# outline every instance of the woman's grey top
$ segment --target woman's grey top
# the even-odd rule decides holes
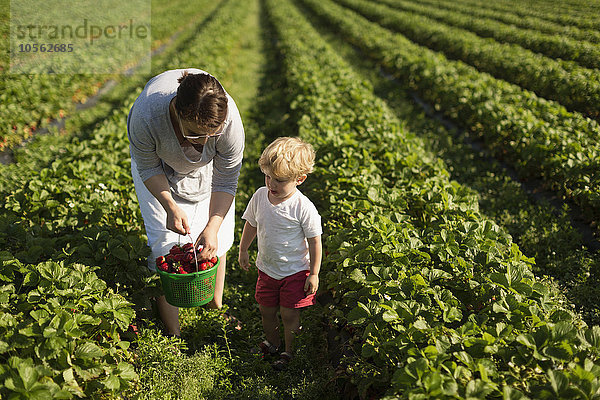
[[[222,136],[209,139],[200,153],[192,147],[182,147],[174,131],[170,116],[169,105],[176,93],[179,84],[177,80],[186,69],[190,74],[208,73],[198,69],[188,68],[163,72],[150,80],[134,103],[129,113],[127,126],[131,157],[135,160],[142,182],[157,174],[164,174],[169,182],[172,193],[188,201],[200,201],[210,196],[211,192],[220,191],[235,195],[242,162],[244,146],[244,131],[240,115],[234,100],[227,93],[228,103],[228,112]]]

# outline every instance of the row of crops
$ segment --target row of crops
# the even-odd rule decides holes
[[[462,61],[494,76],[534,92],[541,97],[557,101],[562,105],[568,108],[596,118],[600,116],[598,106],[600,95],[600,73],[597,69],[581,66],[573,61],[566,61],[523,48],[519,44],[507,43],[500,38],[493,40],[479,36],[471,31],[436,22],[433,15],[424,11],[423,15],[394,8],[391,1],[384,4],[375,3],[364,0],[347,0],[340,3],[361,13],[368,18],[389,29],[401,33],[413,42],[424,45],[436,51],[442,52],[448,58]],[[548,47],[555,47],[556,43],[548,43]],[[598,65],[596,60],[592,65]]]
[[[565,14],[559,13],[552,15],[544,15],[545,18],[536,17],[535,14],[519,13],[519,9],[518,4],[511,5],[509,9],[493,9],[493,5],[498,5],[498,2],[490,3],[491,8],[469,6],[468,2],[448,2],[431,0],[424,2],[429,5],[433,5],[460,13],[467,13],[478,18],[486,18],[515,26],[521,28],[529,29],[546,34],[555,34],[572,38],[578,40],[589,41],[595,43],[600,42],[600,36],[597,30],[576,26],[576,23],[580,23],[587,18],[583,15],[577,15],[575,21],[572,20],[564,24],[558,23],[547,19],[548,17],[556,16],[560,17]],[[535,9],[529,8],[529,11],[535,11],[539,9],[537,6]],[[553,7],[560,7],[558,4]]]
[[[383,28],[360,15],[331,1],[313,5],[316,13],[333,24],[367,55],[374,58],[404,85],[412,89],[446,116],[471,130],[474,135],[480,138],[497,157],[511,164],[524,179],[542,179],[546,188],[556,191],[577,203],[584,211],[588,220],[597,220],[600,202],[597,171],[598,161],[598,144],[596,139],[599,128],[596,121],[568,111],[558,104],[544,99],[517,86],[495,78],[459,61],[453,61],[427,48],[416,45],[405,37]]]
[[[134,337],[127,333],[135,315],[133,305],[144,306],[147,298],[156,290],[156,278],[149,275],[143,267],[148,253],[130,173],[129,152],[126,133],[126,118],[130,107],[148,77],[135,76],[129,80],[125,79],[100,105],[77,120],[72,128],[77,136],[46,136],[17,152],[16,163],[3,167],[0,189],[5,199],[0,217],[2,257],[2,343],[1,396],[13,393],[19,398],[63,398],[79,397],[99,392],[120,392],[139,379],[133,368],[133,354],[128,349]],[[215,10],[217,5],[204,0],[203,19],[196,19],[193,26],[185,32],[163,53],[153,59],[155,71],[193,64],[196,54],[205,53],[210,61],[204,65],[216,74],[224,74],[231,49],[241,33],[231,29],[241,19],[248,7],[232,1],[211,17],[207,10]],[[203,29],[220,38],[219,46],[206,42],[196,35]]]
[[[598,12],[598,7],[592,2],[588,1],[572,4],[566,4],[560,1],[535,1],[531,2],[505,1],[500,1],[487,3],[483,3],[476,0],[458,0],[452,3],[446,0],[426,1],[426,3],[439,5],[444,8],[454,9],[456,6],[471,7],[475,16],[481,11],[491,13],[492,19],[499,19],[510,18],[511,23],[517,16],[522,23],[525,22],[532,24],[525,27],[531,27],[543,32],[542,26],[552,23],[566,29],[572,28],[596,31],[598,30],[598,25],[597,18],[593,12]]]
[[[359,398],[595,398],[600,390],[600,327],[588,325],[565,298],[564,289],[534,274],[536,260],[527,256],[504,228],[481,213],[478,193],[456,180],[431,143],[411,115],[395,109],[393,96],[384,96],[329,41],[340,39],[392,76],[398,93],[412,92],[484,143],[490,153],[513,167],[523,179],[532,179],[580,206],[588,220],[597,221],[599,212],[597,121],[597,69],[526,50],[524,45],[489,41],[471,25],[458,26],[459,14],[475,4],[473,0],[424,2],[343,0],[198,1],[186,21],[179,21],[178,5],[155,5],[164,19],[152,21],[161,32],[154,42],[166,46],[153,60],[153,75],[167,69],[193,66],[213,72],[236,98],[246,125],[247,147],[236,206],[240,212],[262,179],[255,162],[263,147],[276,135],[299,135],[314,145],[318,156],[316,170],[302,187],[323,215],[325,250],[321,293],[330,301],[307,318],[308,330],[320,330],[323,323],[346,340],[328,352],[343,352],[340,363],[320,366],[321,379],[300,358],[284,380],[313,387],[313,392],[285,392],[289,398],[332,398],[337,388],[353,386]],[[148,296],[158,293],[157,280],[143,268],[148,251],[131,178],[125,122],[132,102],[150,76],[117,77],[120,83],[93,108],[71,117],[63,134],[42,136],[15,152],[15,163],[1,167],[0,194],[6,199],[0,210],[0,280],[0,395],[15,398],[69,398],[90,396],[156,398],[249,398],[258,393],[265,398],[281,398],[255,360],[247,359],[245,345],[257,339],[250,333],[208,334],[216,343],[210,370],[184,371],[213,381],[202,393],[183,395],[173,383],[159,394],[156,382],[180,375],[159,370],[159,351],[171,346],[165,342],[153,350],[147,341],[153,327],[138,337],[132,324],[157,318],[148,311]],[[259,15],[264,69],[258,77],[235,78],[253,62],[243,57],[249,19]],[[252,306],[252,278],[230,271],[237,293],[225,292],[241,315],[258,318]],[[481,17],[508,23],[510,16],[529,12],[505,0],[477,9]],[[520,28],[540,31],[533,43],[562,22],[531,13]],[[182,314],[184,331],[206,315],[201,309]],[[581,25],[565,38],[563,49],[582,40],[573,35],[599,27]],[[50,97],[70,103],[74,85]],[[564,5],[563,18],[575,17],[575,6]],[[259,95],[241,90],[254,84],[264,92]],[[234,248],[227,263],[234,269]],[[81,79],[86,90],[95,84]],[[31,96],[29,109],[38,109]]]
[[[472,18],[466,15],[450,11],[436,9],[436,7],[428,6],[419,7],[400,0],[384,0],[384,3],[427,15],[443,23],[467,29],[483,37],[492,38],[503,42],[516,43],[523,47],[554,58],[559,58],[576,61],[583,66],[594,68],[598,65],[598,58],[600,54],[600,50],[592,43],[582,39],[576,40],[568,37],[542,33],[535,29],[514,28],[509,24],[496,22],[493,18]]]
[[[8,23],[2,25],[3,34],[0,61],[0,124],[3,128],[0,132],[0,150],[10,149],[35,134],[38,130],[52,127],[54,120],[63,118],[74,113],[77,105],[84,103],[106,83],[116,75],[98,74],[32,74],[10,73],[9,42],[9,0],[2,0],[3,20]],[[196,5],[181,1],[172,2],[168,4],[157,1],[152,1],[152,50],[157,49],[178,31],[190,27],[190,23],[199,16],[206,15],[207,9],[197,9]],[[137,61],[132,59],[128,65],[123,65],[120,74],[135,66]]]
[[[559,304],[558,297],[549,287],[534,280],[527,260],[495,225],[479,216],[471,198],[461,187],[451,183],[442,167],[400,128],[367,88],[361,87],[350,71],[317,36],[309,36],[311,28],[293,9],[278,3],[274,10],[286,57],[286,64],[293,74],[288,79],[299,95],[300,132],[318,143],[323,165],[322,209],[326,209],[330,227],[328,241],[330,256],[327,281],[337,300],[333,315],[360,330],[355,378],[360,386],[391,384],[395,393],[468,397],[530,395],[544,392],[561,398],[575,387],[590,387],[572,374],[576,362],[587,358],[591,370],[596,351],[586,339],[579,343],[569,340],[570,350],[587,348],[577,357],[560,361],[550,354],[563,345],[565,337],[592,335],[596,329],[577,329],[578,320]],[[329,3],[305,1],[317,10]],[[338,18],[344,11],[337,8],[327,16]],[[561,386],[550,384],[560,374]],[[307,74],[310,57],[315,60]],[[572,333],[562,331],[563,322]],[[301,40],[293,32],[304,32]],[[347,23],[356,27],[356,21]]]

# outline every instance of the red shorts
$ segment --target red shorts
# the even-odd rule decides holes
[[[259,270],[255,294],[255,298],[259,304],[268,307],[272,307],[281,306],[287,308],[300,308],[316,304],[316,294],[305,295],[304,286],[310,271],[301,271],[297,273],[279,280],[272,278],[265,273]]]

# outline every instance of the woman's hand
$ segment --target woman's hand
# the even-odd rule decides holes
[[[166,225],[167,229],[179,234],[184,235],[190,234],[191,230],[188,223],[186,214],[180,207],[173,203],[167,211],[167,220]]]
[[[176,233],[183,235],[188,235],[191,231],[185,212],[179,207],[172,197],[169,184],[165,175],[163,174],[157,174],[147,179],[144,184],[152,194],[160,203],[164,209],[167,215],[166,228]]]
[[[199,236],[194,244],[196,248],[202,247],[202,251],[197,255],[201,258],[205,259],[209,259],[217,255],[218,245],[218,239],[217,234],[218,230],[212,229],[211,227],[207,226]]]

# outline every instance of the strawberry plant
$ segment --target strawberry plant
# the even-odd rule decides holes
[[[122,302],[100,298],[93,310],[95,316],[102,315],[109,323],[97,318],[92,321],[101,327],[91,339],[102,349],[101,343],[118,340],[117,345],[102,353],[103,360],[95,347],[85,344],[81,349],[92,348],[92,355],[84,357],[85,365],[74,375],[84,394],[97,396],[104,392],[120,391],[128,386],[144,361],[133,363],[131,355],[119,357],[129,343],[131,333],[124,334],[132,324],[134,301],[136,309],[144,307],[155,287],[156,276],[149,277],[145,266],[148,250],[131,178],[126,134],[126,116],[144,78],[134,77],[106,102],[111,105],[108,112],[105,104],[91,118],[93,123],[84,126],[68,141],[59,136],[42,138],[18,153],[16,165],[3,166],[0,189],[10,199],[0,207],[0,243],[19,258],[18,262],[37,265],[41,262],[60,265],[67,272],[82,264],[102,267],[95,271],[106,283],[97,287],[107,296],[116,292],[130,300]],[[206,30],[220,37],[220,45],[193,30],[187,31],[166,56],[154,58],[164,63],[159,69],[197,63],[196,53],[203,52],[214,65],[198,65],[218,74],[231,64],[226,61],[242,33],[231,28],[247,17],[247,7],[234,2],[229,2],[216,13],[207,15]],[[59,389],[41,374],[46,362],[43,358],[30,357],[31,361],[17,363],[42,382],[52,386],[44,394],[44,398],[78,396],[66,394],[59,378],[53,378]],[[18,370],[6,368],[8,383],[1,395],[26,396],[25,391],[37,387],[9,383],[17,380]],[[62,288],[48,288],[60,301],[65,294]],[[210,280],[203,280],[205,287],[211,284]],[[61,316],[68,324],[72,324],[66,316]],[[42,371],[31,373],[29,367]],[[17,315],[15,309],[6,314]],[[63,374],[71,382],[68,371]],[[105,333],[109,324],[113,329]]]
[[[362,397],[387,395],[391,398],[502,398],[595,396],[600,375],[597,343],[598,327],[589,327],[564,304],[564,298],[547,283],[537,281],[531,270],[533,260],[525,257],[505,232],[479,214],[473,192],[449,180],[442,164],[426,151],[412,133],[404,131],[389,111],[318,36],[291,2],[269,1],[269,16],[276,25],[300,134],[317,145],[319,163],[312,195],[326,214],[325,282],[334,298],[328,317],[339,326],[350,326],[353,332],[340,379],[344,377],[357,386]],[[581,371],[594,371],[582,379]]]
[[[600,60],[600,50],[595,44],[583,39],[576,40],[562,35],[546,34],[534,29],[525,29],[512,26],[495,20],[491,18],[474,18],[470,15],[464,15],[435,7],[427,7],[427,14],[438,21],[467,29],[481,37],[494,39],[500,42],[509,42],[553,58],[575,61],[584,67],[595,68]],[[423,12],[423,6],[416,5],[402,0],[383,0],[397,7]]]
[[[596,138],[600,129],[597,122],[569,112],[558,104],[539,98],[534,94],[518,87],[496,79],[458,61],[450,61],[440,54],[416,45],[403,37],[368,21],[354,12],[329,1],[304,0],[316,14],[342,31],[346,40],[361,48],[364,53],[375,60],[397,78],[398,82],[407,88],[414,90],[436,109],[483,141],[493,155],[513,166],[519,173],[521,179],[541,179],[546,189],[555,191],[580,206],[586,220],[595,222],[600,214],[599,189],[594,173],[600,152]]]
[[[526,4],[519,3],[514,1],[489,3],[476,0],[457,0],[461,4],[493,11],[498,14],[507,15],[513,15],[521,19],[525,19],[533,17],[541,19],[545,21],[552,21],[560,25],[577,27],[588,30],[597,30],[597,14],[591,13],[593,3],[589,1],[582,2],[583,9],[576,6],[560,7],[561,12],[557,12],[557,6],[564,6],[565,3],[550,1],[546,3],[540,3],[535,7],[531,7]]]
[[[276,30],[277,37],[262,37],[270,51],[280,51],[279,57],[254,67],[258,70],[265,66],[262,96],[245,96],[245,102],[256,104],[254,125],[245,125],[248,138],[247,166],[255,163],[268,133],[302,135],[318,150],[318,167],[305,188],[323,213],[326,230],[322,286],[334,299],[325,309],[327,324],[347,333],[346,354],[331,382],[356,386],[364,398],[594,398],[598,385],[599,328],[587,326],[550,284],[533,276],[534,260],[524,256],[508,234],[478,212],[478,199],[469,188],[450,181],[446,168],[386,106],[313,29],[291,1],[269,0],[260,20]],[[146,286],[152,279],[145,271],[147,248],[129,170],[125,120],[131,103],[149,76],[126,77],[94,112],[66,128],[77,135],[40,138],[16,153],[17,164],[1,168],[0,191],[6,200],[0,208],[0,246],[13,254],[2,255],[0,314],[0,397],[28,398],[119,397],[161,398],[238,397],[294,397],[298,393],[317,398],[314,382],[296,371],[314,371],[314,366],[298,357],[290,375],[301,376],[305,386],[289,386],[286,373],[265,381],[264,366],[248,365],[242,355],[247,344],[247,331],[229,338],[219,315],[188,308],[182,312],[184,340],[161,337],[158,329],[141,327],[134,360],[129,344],[135,336],[134,311],[151,292]],[[375,26],[353,19],[351,24],[365,29],[357,34],[372,43],[371,30],[384,39],[367,49],[389,68],[404,67],[410,88],[417,88],[449,115],[460,116],[474,132],[483,132],[503,156],[522,166],[525,176],[543,175],[548,182],[587,192],[586,171],[570,181],[557,177],[571,161],[574,172],[592,158],[596,133],[593,123],[554,104],[462,68],[454,68],[442,57],[427,58],[410,43],[383,45],[389,37]],[[246,77],[245,43],[260,36],[247,30],[250,15],[258,27],[257,2],[225,1],[154,7],[169,23],[156,27],[181,33],[162,56],[154,57],[156,71],[192,65],[214,72],[228,89]],[[196,267],[187,248],[176,246],[156,264],[179,274]],[[245,173],[240,199],[248,198],[261,181]],[[396,57],[405,47],[410,60],[402,65]],[[532,130],[555,127],[540,139]],[[213,342],[208,350],[195,353],[205,341]],[[249,293],[234,293],[235,299],[252,298]],[[340,6],[333,13],[348,16]],[[572,185],[581,177],[582,186]]]
[[[96,391],[113,392],[122,391],[138,378],[131,363],[133,359],[129,350],[130,342],[121,339],[121,334],[127,331],[134,317],[131,304],[121,296],[107,289],[106,283],[98,278],[94,272],[94,268],[79,264],[69,265],[53,262],[37,264],[22,264],[7,253],[2,253],[0,269],[2,292],[0,304],[0,333],[0,392],[3,398],[11,393],[18,398],[68,398],[88,396]]]
[[[97,94],[102,85],[110,79],[119,79],[119,76],[104,74],[50,74],[46,73],[34,74],[9,74],[10,60],[0,59],[0,119],[2,126],[0,133],[0,151],[14,148],[33,137],[39,129],[49,128],[53,120],[60,120],[75,113],[79,105],[85,102],[91,97]],[[161,5],[155,0],[152,3],[151,33],[153,50],[157,48],[184,27],[191,28],[202,21],[202,17],[206,17],[209,7],[216,4],[207,1],[193,4],[180,0]],[[2,15],[3,27],[10,28],[9,15]],[[114,69],[122,69],[128,66],[120,65]],[[4,41],[10,38],[7,31]],[[78,62],[91,62],[88,60],[78,60]],[[131,63],[139,60],[130,60]],[[6,54],[10,53],[6,48]]]
[[[593,118],[600,118],[600,109],[597,102],[600,97],[600,70],[581,67],[574,63],[555,59],[524,49],[520,46],[482,38],[466,30],[445,25],[425,16],[362,0],[340,0],[340,3],[356,11],[387,28],[401,33],[414,42],[445,54],[448,58],[461,60],[475,67],[480,71],[487,72],[497,78],[511,82],[531,91],[544,98],[554,100],[571,110],[579,111]]]
[[[549,17],[555,16],[559,17],[568,15],[562,13],[548,12],[544,17],[524,15],[519,16],[514,9],[509,9],[504,11],[484,8],[480,2],[477,6],[470,6],[456,2],[449,3],[442,0],[431,0],[423,2],[427,5],[420,9],[412,9],[415,11],[419,11],[425,14],[430,10],[427,7],[432,5],[461,14],[469,13],[468,14],[482,18],[488,18],[519,27],[534,30],[548,34],[555,34],[572,38],[578,40],[589,41],[595,43],[600,43],[600,32],[595,30],[583,27],[578,27],[573,22],[565,26],[556,22],[549,21]],[[580,14],[577,22],[584,20]]]

